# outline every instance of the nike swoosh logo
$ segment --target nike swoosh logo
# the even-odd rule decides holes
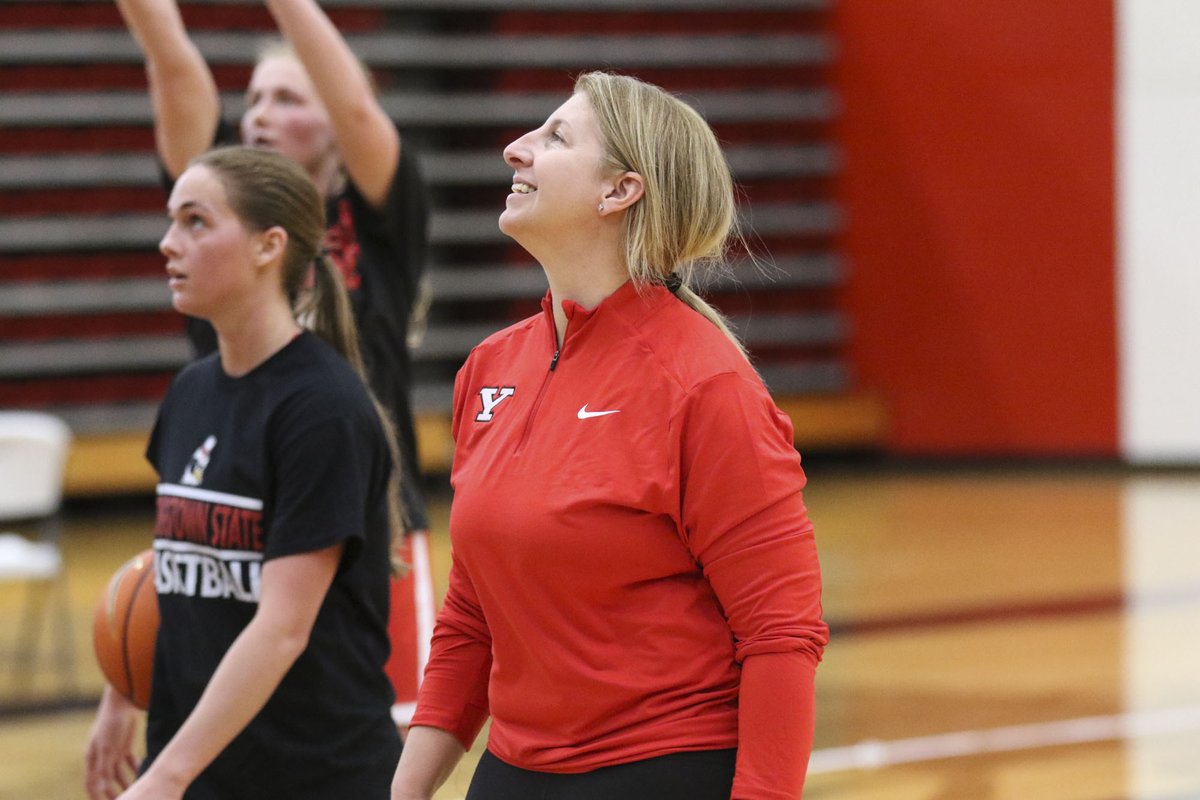
[[[592,411],[587,411],[587,404],[586,404],[580,408],[577,414],[577,419],[585,419],[619,413],[620,410]]]

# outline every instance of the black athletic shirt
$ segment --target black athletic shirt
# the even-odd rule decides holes
[[[192,786],[186,798],[386,798],[401,745],[389,712],[395,696],[383,668],[388,655],[389,549],[385,493],[390,458],[375,411],[357,375],[333,348],[307,331],[245,376],[233,379],[224,373],[216,353],[192,362],[178,374],[161,406],[146,454],[160,475],[155,536],[155,575],[161,616],[147,729],[148,766],[191,712],[225,652],[256,612],[262,565],[270,559],[345,543],[345,554],[315,622],[309,644],[265,706]]]
[[[365,200],[353,183],[347,180],[343,192],[326,200],[327,230],[325,245],[328,255],[341,270],[351,298],[367,371],[375,396],[394,417],[402,463],[402,488],[407,530],[428,529],[428,520],[419,482],[420,469],[417,454],[412,403],[413,366],[407,344],[410,320],[426,265],[429,213],[425,188],[412,147],[406,140],[383,207],[377,209]],[[205,355],[216,349],[215,333],[205,320],[188,319],[188,334],[197,355]],[[237,129],[222,121],[214,137],[214,145],[237,144]]]

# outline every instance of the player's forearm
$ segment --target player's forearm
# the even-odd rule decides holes
[[[368,201],[377,206],[383,203],[399,158],[400,141],[395,127],[379,104],[365,69],[328,17],[313,0],[266,0],[266,5],[272,14],[281,33],[288,41],[311,79],[319,97],[329,113],[343,162],[353,181]]]
[[[257,714],[275,691],[283,677],[305,648],[307,639],[290,630],[269,623],[256,616],[237,638],[216,669],[194,710],[150,768],[170,776],[172,782],[185,786],[195,779]]]
[[[137,42],[146,57],[169,57],[171,44],[181,37],[187,38],[179,10],[173,0],[114,0],[126,26]]]
[[[152,80],[159,79],[174,81],[186,80],[200,86],[212,85],[211,75],[201,55],[189,38],[178,8],[173,0],[115,0],[128,29],[144,55],[148,73]]]
[[[409,730],[392,785],[392,800],[427,800],[444,783],[463,756],[465,751],[454,735],[441,729],[424,726],[414,726]]]
[[[174,0],[115,0],[126,25],[145,56],[145,66],[154,113],[156,143],[160,157],[172,178],[178,176],[193,157],[208,148],[220,114],[218,90],[212,75],[200,52],[189,38]]]
[[[753,655],[743,661],[739,701],[739,720],[737,766],[732,796],[735,800],[795,800],[801,796],[813,741],[815,660],[811,654],[794,651]]]
[[[335,121],[339,112],[353,111],[355,107],[374,103],[374,95],[369,80],[360,63],[332,22],[313,0],[266,0],[266,5],[274,18],[281,34],[289,42],[304,66],[324,104]]]

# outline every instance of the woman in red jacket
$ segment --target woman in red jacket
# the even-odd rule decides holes
[[[631,798],[796,798],[802,789],[813,732],[814,672],[828,637],[820,610],[820,576],[812,528],[800,493],[805,481],[788,419],[777,407],[721,317],[689,288],[698,270],[722,259],[735,214],[732,180],[716,139],[699,114],[657,87],[626,77],[591,72],[579,78],[573,95],[542,126],[511,143],[503,153],[515,174],[499,227],[538,259],[550,283],[542,313],[489,337],[474,350],[456,378],[452,576],[410,733],[394,779],[392,800],[431,797],[491,715],[488,746],[473,779],[467,800]]]

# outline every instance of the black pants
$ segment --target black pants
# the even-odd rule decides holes
[[[559,774],[530,771],[509,765],[485,751],[474,774],[466,800],[729,800],[733,781],[736,749],[678,753],[599,769],[585,773]]]

